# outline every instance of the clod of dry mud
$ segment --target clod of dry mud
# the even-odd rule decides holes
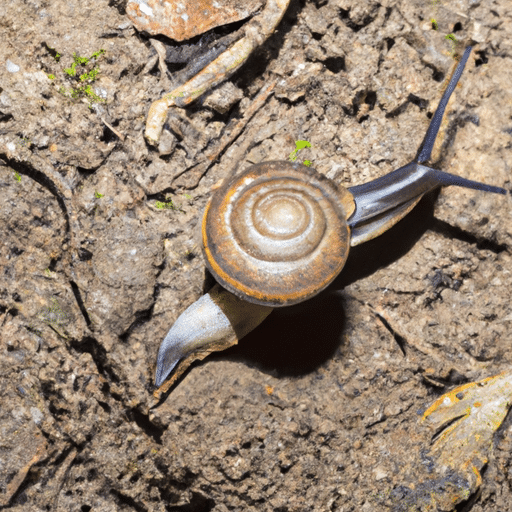
[[[64,1],[23,3],[5,0],[0,28],[0,354],[1,378],[0,507],[20,511],[267,511],[432,510],[431,495],[457,490],[465,511],[506,511],[512,499],[510,454],[512,439],[509,419],[497,433],[479,494],[464,495],[467,482],[456,473],[443,479],[426,457],[433,434],[420,425],[421,414],[436,398],[453,387],[510,369],[512,204],[509,198],[450,188],[423,200],[411,215],[384,236],[354,249],[342,274],[331,289],[312,301],[277,312],[238,346],[194,366],[157,408],[152,409],[152,386],[158,345],[181,311],[199,297],[206,283],[196,231],[212,186],[238,163],[241,168],[260,161],[287,158],[298,140],[309,140],[313,147],[300,155],[339,184],[361,184],[413,159],[453,63],[447,33],[476,44],[449,113],[437,159],[441,169],[510,189],[512,114],[511,13],[508,1],[447,4],[399,1],[381,3],[345,0],[293,3],[275,35],[248,62],[219,96],[171,114],[159,152],[147,147],[142,136],[147,108],[169,88],[170,79],[161,75],[152,45],[132,28],[121,2]],[[193,190],[183,191],[188,172],[233,118],[243,116],[256,93],[277,74],[279,81],[273,96],[250,120],[242,133]],[[80,89],[79,73],[100,70],[90,89]],[[72,77],[73,54],[89,59]]]

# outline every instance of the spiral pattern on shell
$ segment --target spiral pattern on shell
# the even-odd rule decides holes
[[[328,286],[344,266],[350,246],[350,232],[346,220],[352,214],[354,207],[352,195],[344,189],[340,189],[330,180],[312,169],[296,163],[276,161],[254,165],[244,173],[235,176],[214,193],[205,211],[202,230],[204,252],[207,265],[214,276],[226,289],[248,301],[270,306],[286,306],[308,299]]]

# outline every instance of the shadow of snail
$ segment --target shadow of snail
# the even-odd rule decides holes
[[[437,108],[415,160],[384,176],[368,183],[348,188],[340,187],[313,169],[286,161],[275,161],[258,164],[224,182],[213,194],[205,210],[202,225],[203,251],[206,265],[219,284],[184,311],[174,324],[161,344],[158,355],[155,382],[155,397],[160,398],[172,385],[193,361],[202,359],[212,352],[227,349],[265,320],[274,308],[293,305],[309,299],[325,289],[343,269],[351,246],[355,246],[379,236],[405,216],[425,194],[439,187],[452,185],[506,195],[507,190],[466,179],[423,165],[430,157],[448,101],[460,78],[471,51],[468,46],[456,68]]]

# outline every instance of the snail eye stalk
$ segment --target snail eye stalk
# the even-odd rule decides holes
[[[415,162],[420,163],[420,164],[429,160],[442,122],[447,104],[461,77],[470,54],[472,50],[472,46],[468,46],[465,50],[453,74],[433,116],[423,141],[419,149]]]

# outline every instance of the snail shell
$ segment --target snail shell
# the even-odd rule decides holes
[[[328,286],[342,269],[348,256],[350,244],[350,229],[346,220],[354,213],[355,205],[352,194],[316,171],[301,164],[284,161],[274,161],[254,165],[245,172],[230,179],[215,192],[205,210],[202,227],[203,245],[206,264],[219,283],[237,296],[253,303],[277,307],[291,305],[310,298]]]

